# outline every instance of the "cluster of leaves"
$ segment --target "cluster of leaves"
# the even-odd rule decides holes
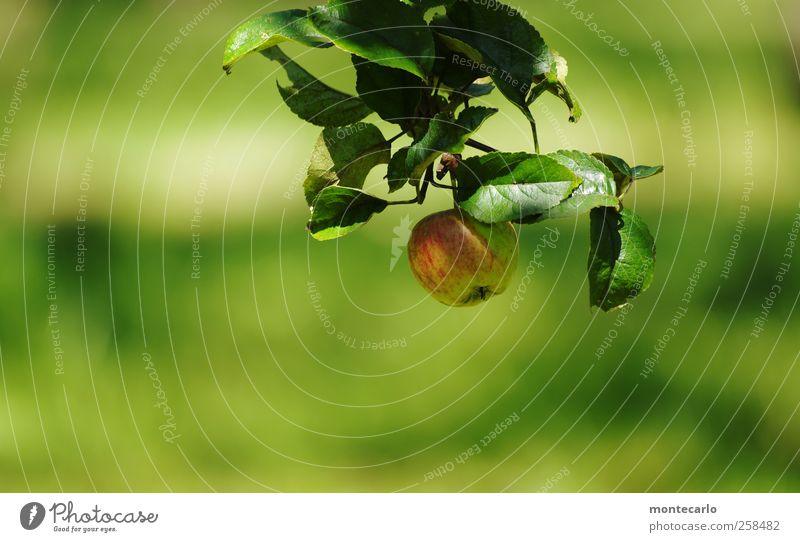
[[[312,215],[307,228],[315,239],[328,240],[346,235],[391,205],[423,203],[429,186],[452,191],[456,205],[485,223],[512,221],[524,224],[591,213],[590,291],[592,304],[606,310],[621,306],[647,288],[652,279],[655,255],[655,241],[640,218],[622,206],[621,199],[635,180],[660,173],[661,167],[631,167],[618,157],[568,150],[541,155],[531,105],[545,93],[553,94],[565,103],[572,123],[581,117],[581,107],[566,85],[567,63],[520,13],[503,4],[460,0],[330,0],[326,5],[267,14],[243,23],[229,38],[224,55],[224,69],[229,73],[234,63],[252,52],[282,64],[290,83],[277,89],[288,107],[303,120],[324,127],[312,154],[304,191]],[[496,90],[522,113],[532,129],[535,153],[497,151],[471,138],[497,109],[469,104]],[[278,48],[285,41],[318,48],[336,47],[351,54],[357,77],[356,96],[333,89],[309,73]],[[385,164],[389,194],[411,186],[416,194],[412,200],[392,201],[366,193],[363,189],[369,171]],[[399,135],[387,140],[377,126],[362,121],[373,113],[400,129]],[[462,159],[466,146],[481,149],[485,154]],[[404,136],[410,143],[393,151],[393,143]],[[449,171],[451,184],[438,183]]]

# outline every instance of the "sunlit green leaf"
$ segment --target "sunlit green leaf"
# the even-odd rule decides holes
[[[344,236],[363,225],[376,213],[382,212],[387,206],[388,202],[382,199],[371,196],[357,189],[335,186],[330,186],[323,189],[312,202],[312,215],[307,227],[312,236],[318,240],[329,240]]]
[[[506,153],[496,152],[463,160],[456,171],[458,186],[459,206],[475,218],[488,224],[505,221],[519,221],[542,214],[561,203],[582,182],[573,172],[553,158],[522,153]]]
[[[543,213],[531,221],[538,221],[548,219],[571,218],[588,212],[592,209],[598,207],[618,207],[619,201],[616,195],[616,186],[611,171],[601,162],[592,155],[578,151],[561,150],[547,155],[569,169],[579,177],[581,184],[562,202]]]
[[[240,26],[229,36],[224,53],[223,66],[226,72],[230,73],[232,65],[248,54],[265,50],[285,41],[293,41],[310,46],[326,46],[330,44],[327,38],[320,34],[309,19],[307,10],[293,9],[291,10],[269,13],[249,20]]]

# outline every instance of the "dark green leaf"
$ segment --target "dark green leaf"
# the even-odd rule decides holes
[[[435,162],[437,157],[443,153],[460,154],[463,150],[466,142],[480,127],[487,118],[496,113],[497,109],[481,107],[470,107],[463,110],[457,120],[450,119],[446,113],[438,113],[430,122],[427,133],[418,141],[413,144],[409,150],[406,162],[406,167],[409,177],[414,183],[421,177],[427,167]]]
[[[293,61],[276,46],[262,52],[264,56],[281,64],[285,70],[292,84],[286,87],[278,85],[278,89],[285,102],[292,111],[302,119],[319,126],[343,126],[355,123],[369,115],[372,111],[361,99],[336,90],[321,82]]]
[[[329,240],[344,236],[363,225],[376,213],[382,212],[387,206],[388,202],[382,199],[371,196],[357,189],[334,186],[329,186],[322,190],[313,202],[312,215],[307,227],[312,236],[318,240]]]
[[[533,155],[525,153],[502,153],[496,152],[464,160],[455,171],[459,189],[459,205],[477,220],[487,223],[507,221],[519,221],[545,212],[562,202],[582,182],[571,170],[550,157]]]
[[[354,188],[362,188],[367,175],[376,165],[388,163],[390,158],[390,145],[376,126],[365,123],[358,123],[350,126],[326,128],[322,133],[313,151],[304,188],[306,200],[311,206],[318,193],[326,187],[334,184]]]
[[[541,72],[542,61],[548,59],[549,51],[543,39],[530,23],[516,10],[498,2],[493,2],[491,6],[486,2],[458,1],[448,8],[446,18],[435,18],[432,27],[443,36],[449,48],[468,57],[475,63],[486,65],[481,71],[492,77],[499,90],[513,103],[522,109],[526,108],[526,99],[532,87],[533,77]]]
[[[639,180],[654,176],[659,174],[663,172],[663,166],[636,166],[631,169],[631,176],[633,180]]]
[[[447,6],[459,0],[401,0],[405,3],[413,6],[423,11],[427,11],[427,10],[442,6]]]
[[[476,98],[485,96],[489,94],[494,90],[495,86],[491,84],[474,83],[469,86],[463,93],[472,98]]]
[[[638,166],[631,168],[626,161],[618,157],[612,155],[600,153],[594,153],[593,155],[605,164],[612,171],[617,187],[617,193],[620,198],[627,192],[635,180],[639,180],[659,174],[663,172],[663,166]]]
[[[387,67],[367,61],[357,56],[353,56],[353,63],[356,69],[357,77],[356,88],[362,100],[385,120],[398,124],[406,131],[410,131],[414,124],[418,122],[418,109],[423,96],[424,82],[417,77],[405,71]]]
[[[229,73],[233,64],[249,53],[262,51],[286,41],[293,41],[310,46],[326,46],[330,45],[329,41],[319,33],[309,19],[307,10],[294,9],[285,11],[266,14],[250,20],[240,26],[229,36],[224,54],[223,65],[224,70]]]
[[[588,267],[591,305],[606,311],[623,306],[647,289],[653,280],[655,261],[655,240],[640,217],[627,208],[619,212],[612,208],[596,208],[591,211],[591,247]]]
[[[433,72],[438,79],[440,85],[452,89],[461,89],[468,86],[477,79],[487,75],[478,69],[480,65],[475,66],[474,61],[465,53],[460,53],[450,48],[448,43],[452,43],[458,47],[462,45],[458,40],[451,39],[439,33],[435,33],[436,53],[436,61],[434,65]],[[471,54],[479,56],[476,51],[470,50]]]
[[[313,7],[309,15],[317,29],[335,43],[339,48],[385,66],[404,70],[425,79],[433,66],[435,51],[433,36],[419,10],[396,0],[380,2],[374,1],[330,0],[327,6]]]
[[[404,147],[396,152],[392,157],[389,163],[388,168],[387,178],[389,186],[389,192],[395,192],[404,186],[409,180],[406,168],[406,161],[409,149],[409,147]]]

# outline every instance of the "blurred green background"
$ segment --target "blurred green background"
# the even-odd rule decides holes
[[[544,151],[572,148],[618,154],[632,163],[665,164],[666,174],[640,183],[629,197],[657,237],[659,256],[654,286],[623,314],[590,311],[585,271],[588,249],[588,217],[529,227],[522,231],[520,266],[512,290],[477,309],[451,310],[429,299],[413,280],[404,257],[392,268],[392,242],[406,215],[413,221],[448,205],[448,194],[434,194],[423,208],[394,208],[339,242],[314,243],[303,230],[308,215],[299,185],[319,129],[299,121],[282,103],[274,85],[286,77],[262,57],[246,58],[225,78],[220,66],[224,40],[237,23],[264,11],[306,6],[302,2],[3,1],[0,61],[4,142],[0,183],[0,300],[0,489],[7,491],[797,491],[800,487],[800,380],[797,302],[800,295],[800,255],[784,255],[800,201],[800,87],[792,40],[800,37],[798,2],[666,1],[635,3],[581,0],[519,1],[517,5],[570,64],[569,82],[586,113],[576,126],[556,98],[545,98],[535,109]],[[532,149],[524,119],[496,93],[485,101],[503,108],[482,130],[478,139],[504,150]],[[284,49],[332,86],[353,91],[348,54],[288,46]],[[686,94],[681,108],[652,44],[659,40]],[[780,285],[760,334],[750,335],[774,284]],[[533,259],[542,264],[512,311],[515,293]],[[559,229],[557,246],[535,253],[547,226]],[[689,119],[696,159],[690,164],[681,116]],[[385,193],[379,167],[367,182],[372,193]],[[613,36],[630,54],[620,55],[600,37]],[[792,263],[782,282],[775,281],[781,263]],[[148,74],[160,64],[156,80],[147,86]],[[379,123],[388,138],[395,128]]]

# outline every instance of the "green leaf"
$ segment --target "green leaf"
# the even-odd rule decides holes
[[[292,60],[276,46],[261,52],[264,56],[281,64],[285,70],[292,84],[286,87],[278,86],[278,90],[288,107],[303,120],[319,126],[343,126],[355,123],[372,113],[371,109],[359,98],[336,90],[321,82]]]
[[[329,127],[323,131],[314,148],[304,186],[306,201],[311,205],[316,197],[325,187],[336,184],[342,186],[354,188],[362,188],[367,175],[376,165],[388,163],[390,158],[390,146],[378,128],[371,124],[358,123],[353,125],[342,127]]]
[[[549,60],[546,65],[548,69],[543,73],[534,77],[535,85],[526,103],[531,104],[541,95],[545,92],[549,92],[559,98],[566,104],[570,111],[570,122],[577,122],[580,118],[582,114],[582,110],[578,102],[571,93],[566,84],[566,79],[568,72],[568,66],[566,60],[555,51],[549,51]]]
[[[401,0],[407,4],[415,7],[424,13],[431,9],[442,6],[448,6],[458,0]]]
[[[491,93],[495,88],[495,86],[491,84],[474,83],[465,89],[464,93],[471,98],[476,98],[485,96]]]
[[[443,153],[460,154],[464,149],[466,141],[479,129],[485,120],[499,111],[496,109],[481,107],[470,107],[463,110],[456,121],[450,118],[447,113],[438,113],[430,122],[427,133],[410,147],[406,162],[406,169],[412,182],[416,182],[430,165]]]
[[[409,147],[404,147],[397,151],[392,157],[388,165],[388,169],[387,178],[389,186],[389,192],[392,193],[402,188],[409,180],[406,168],[406,161],[409,149]]]
[[[591,211],[591,247],[588,267],[591,305],[599,307],[605,312],[623,306],[647,289],[653,281],[655,262],[655,241],[641,218],[629,209],[624,209],[620,212],[612,208],[599,208]]]
[[[535,222],[547,219],[571,218],[587,212],[596,207],[618,207],[619,203],[616,193],[616,185],[611,171],[601,162],[591,155],[578,151],[561,150],[547,155],[569,169],[579,177],[581,184],[562,202],[530,221]]]
[[[479,67],[483,64],[482,74],[489,75],[506,98],[522,109],[526,108],[526,98],[531,90],[534,76],[541,72],[543,60],[548,60],[549,51],[544,41],[532,25],[516,10],[498,2],[486,2],[458,1],[448,8],[446,17],[435,18],[432,24],[435,30],[443,36],[449,48],[470,58]]]
[[[420,12],[415,8],[396,0],[380,2],[376,1],[330,0],[327,6],[313,7],[309,15],[317,29],[335,43],[339,48],[385,66],[404,70],[425,79],[433,66],[435,51],[433,36]]]
[[[483,72],[477,69],[472,59],[465,53],[460,53],[450,48],[448,44],[452,44],[457,48],[465,45],[460,42],[438,32],[434,33],[436,48],[436,60],[434,64],[433,73],[440,85],[452,89],[462,89],[478,79],[487,75]],[[470,49],[470,53],[475,56],[480,56],[478,52]]]
[[[651,177],[662,173],[664,169],[663,166],[643,166],[639,165],[641,166],[636,166],[630,169],[631,173],[631,177],[634,181],[643,179]]]
[[[629,190],[634,181],[644,179],[659,174],[663,172],[663,166],[638,166],[631,168],[626,161],[621,158],[612,155],[600,153],[594,153],[593,155],[605,164],[613,174],[615,182],[617,186],[617,193],[620,198]]]
[[[329,186],[322,190],[313,202],[312,215],[307,227],[312,236],[318,240],[330,240],[347,235],[364,224],[376,213],[382,212],[387,206],[388,202],[382,199],[371,196],[357,189],[334,186]]]
[[[223,68],[226,72],[230,73],[232,65],[248,54],[265,50],[285,41],[293,41],[310,46],[324,47],[331,45],[327,39],[320,34],[309,19],[307,10],[293,9],[263,15],[249,20],[234,30],[228,39],[224,53]]]
[[[521,153],[505,153],[495,152],[464,160],[456,170],[458,188],[459,206],[479,221],[490,223],[509,221],[518,221],[541,214],[558,205],[582,182],[570,169],[551,157]]]
[[[423,96],[423,91],[425,84],[421,79],[405,71],[387,67],[367,61],[354,55],[353,60],[357,75],[356,88],[362,100],[384,120],[398,124],[406,131],[410,131],[415,123],[419,122],[418,109]]]

